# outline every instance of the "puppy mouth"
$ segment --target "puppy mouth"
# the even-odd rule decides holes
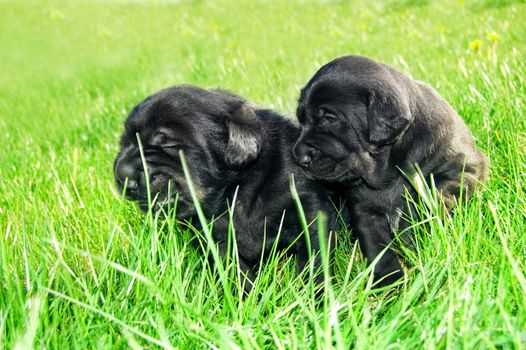
[[[188,218],[194,210],[193,202],[187,200],[179,195],[176,195],[168,198],[162,198],[157,196],[152,199],[151,203],[146,199],[142,199],[137,201],[139,207],[142,212],[147,212],[151,209],[154,214],[158,212],[163,212],[167,214],[174,209],[176,210],[176,216],[179,218]]]
[[[317,181],[330,182],[340,182],[344,180],[348,181],[349,177],[350,179],[349,172],[337,173],[330,172],[324,173],[317,173],[310,171],[312,170],[302,168],[302,170],[304,174],[308,179]]]
[[[139,196],[134,199],[138,202],[139,207],[143,212],[147,212],[151,208],[152,212],[156,213],[160,211],[167,213],[176,207],[178,217],[180,212],[187,212],[187,208],[192,207],[192,202],[188,200],[189,196],[183,191],[181,191],[181,183],[169,174],[158,172],[152,172],[150,181],[151,201],[148,199],[147,188],[141,188]]]
[[[355,174],[349,169],[341,164],[337,163],[333,163],[331,164],[326,164],[322,166],[314,167],[302,168],[303,173],[308,179],[313,180],[327,182],[352,182],[357,181],[360,177],[359,175]]]

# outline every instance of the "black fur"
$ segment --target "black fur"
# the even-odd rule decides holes
[[[435,183],[447,207],[451,208],[455,203],[460,190],[461,177],[466,196],[470,196],[477,183],[486,179],[488,170],[486,158],[474,145],[470,131],[458,115],[438,93],[426,84],[413,80],[386,65],[358,56],[345,56],[334,60],[322,67],[301,91],[297,115],[303,127],[303,131],[294,148],[295,157],[308,176],[323,181],[342,184],[347,187],[348,199],[351,209],[351,226],[367,259],[372,262],[393,239],[392,232],[407,224],[400,220],[401,213],[408,211],[403,195],[405,187],[414,196],[414,191],[400,169],[414,174],[414,164],[418,165],[427,180],[433,174]],[[375,267],[375,276],[377,280],[384,278],[381,283],[387,285],[404,275],[396,254],[388,249]]]
[[[282,248],[290,246],[302,231],[289,186],[289,174],[294,174],[295,182],[308,220],[313,220],[320,209],[328,215],[328,228],[334,231],[340,227],[337,213],[333,204],[337,205],[338,199],[330,198],[333,192],[319,183],[306,178],[293,159],[292,148],[301,131],[299,126],[292,120],[283,117],[272,111],[255,108],[243,98],[221,90],[207,90],[187,85],[181,85],[163,90],[149,97],[133,110],[126,121],[124,133],[121,140],[121,149],[115,161],[114,170],[117,187],[122,192],[127,182],[126,194],[129,199],[138,201],[142,210],[147,210],[146,181],[140,155],[136,133],[140,136],[149,173],[152,196],[157,197],[153,210],[159,209],[179,195],[179,200],[176,213],[178,218],[198,223],[196,212],[191,200],[179,157],[179,150],[183,149],[201,203],[207,216],[218,218],[214,223],[213,236],[218,243],[220,252],[224,254],[226,250],[228,224],[227,205],[232,202],[236,190],[239,186],[234,212],[234,223],[241,268],[252,280],[262,253],[268,253],[275,241],[284,212],[285,216],[278,246]],[[309,256],[303,236],[294,245],[298,271],[304,268]],[[314,250],[319,248],[316,229],[312,228],[310,241]],[[167,191],[169,181],[172,189],[171,197]]]

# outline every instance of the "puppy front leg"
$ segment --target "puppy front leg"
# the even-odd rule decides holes
[[[384,213],[379,213],[369,208],[356,208],[354,215],[353,225],[354,231],[358,239],[362,252],[370,264],[382,253],[384,253],[377,262],[374,268],[374,279],[378,286],[385,286],[389,285],[403,277],[403,271],[397,256],[395,252],[390,248],[383,252],[385,248],[390,244],[393,240],[388,216]]]
[[[311,255],[313,260],[312,259],[314,278],[314,282],[320,286],[324,281],[324,274],[321,250],[317,229],[317,225],[314,224],[310,229],[311,233],[310,235],[311,253],[309,254],[306,242],[301,244],[296,244],[296,273],[299,274],[304,271],[308,264]],[[327,254],[327,267],[329,276],[333,276],[333,256],[336,241],[333,233],[331,231],[327,240],[324,236],[326,249],[328,250],[324,253]],[[308,272],[304,276],[309,277]]]
[[[296,274],[298,275],[303,272],[303,280],[307,286],[311,277],[309,269],[310,258],[308,252],[307,246],[303,244],[297,246],[296,257]],[[312,258],[313,270],[312,282],[315,287],[315,299],[319,301],[324,292],[323,284],[324,280],[324,277],[322,269],[322,263],[320,255],[315,253],[319,250],[312,249],[313,254],[317,254]],[[311,237],[312,240],[312,234]]]
[[[320,256],[315,254],[319,251],[319,245],[315,240],[313,243],[313,239],[318,239],[312,235],[310,236],[311,252],[309,252],[308,246],[306,242],[296,243],[295,252],[296,250],[296,274],[298,275],[304,271],[308,264],[310,256],[317,255],[313,258],[314,272],[316,272],[321,266],[321,261]],[[303,237],[299,239],[304,239]]]
[[[256,278],[256,274],[251,264],[242,256],[238,256],[238,266],[240,273],[240,279],[241,285],[245,293],[248,294],[253,288],[253,284]],[[227,261],[227,246],[223,243],[219,243],[218,246],[220,256],[223,261]]]

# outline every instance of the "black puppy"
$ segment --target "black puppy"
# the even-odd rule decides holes
[[[162,208],[178,199],[176,217],[198,223],[197,214],[191,199],[179,156],[179,149],[184,152],[200,202],[207,217],[215,217],[213,237],[218,244],[220,253],[225,255],[229,222],[228,215],[224,215],[238,190],[233,217],[241,269],[253,282],[255,269],[263,254],[269,253],[282,224],[278,247],[283,248],[293,244],[293,251],[296,255],[298,272],[302,270],[309,258],[305,237],[301,237],[294,243],[302,230],[289,186],[289,175],[294,174],[296,186],[308,220],[314,220],[319,209],[327,214],[329,231],[338,229],[338,214],[330,197],[333,193],[321,184],[306,178],[293,159],[292,148],[301,131],[300,127],[293,121],[268,110],[258,109],[252,106],[243,98],[221,90],[207,90],[193,86],[183,85],[165,89],[149,97],[133,109],[125,123],[125,130],[120,143],[121,149],[114,163],[114,174],[119,191],[124,191],[128,199],[137,201],[143,211],[148,210],[147,181],[142,163],[137,134],[140,138],[148,172],[151,195],[155,200],[153,211]],[[310,229],[312,250],[320,249],[316,229]],[[245,289],[250,290],[249,284],[245,284]]]
[[[347,185],[348,201],[351,207],[351,225],[366,258],[372,262],[393,240],[392,232],[408,225],[400,218],[409,211],[403,195],[405,189],[415,194],[406,176],[415,173],[414,164],[418,165],[427,180],[433,174],[435,184],[448,208],[453,206],[462,186],[465,197],[471,195],[476,184],[486,179],[488,170],[486,158],[474,145],[470,131],[458,115],[438,93],[426,84],[413,80],[388,66],[360,56],[345,56],[331,61],[320,69],[301,91],[297,113],[298,118],[303,127],[303,131],[294,148],[295,158],[309,176],[315,179]],[[387,250],[375,267],[375,278],[386,286],[404,275],[397,257],[393,250]]]

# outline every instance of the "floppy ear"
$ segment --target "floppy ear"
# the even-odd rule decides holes
[[[235,168],[239,168],[247,165],[256,159],[259,154],[261,145],[261,126],[257,116],[253,108],[245,101],[238,101],[231,111],[227,122],[228,130],[228,141],[226,151],[225,160],[228,166]]]
[[[407,100],[398,92],[388,95],[381,93],[371,93],[369,97],[367,118],[368,122],[369,137],[369,141],[374,144],[381,145],[389,144],[395,142],[402,133],[406,130],[413,118],[411,114]]]

